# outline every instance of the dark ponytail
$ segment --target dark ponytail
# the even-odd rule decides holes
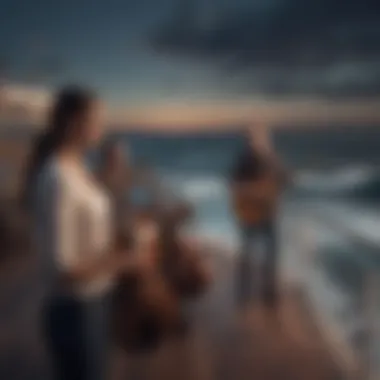
[[[76,86],[71,86],[65,88],[59,92],[55,99],[48,122],[47,129],[37,136],[33,146],[31,152],[25,175],[25,180],[22,192],[22,204],[25,209],[30,209],[31,203],[31,195],[33,192],[33,184],[39,172],[49,157],[50,157],[59,150],[71,133],[71,129],[75,127],[75,120],[86,112],[95,97],[91,92]]]

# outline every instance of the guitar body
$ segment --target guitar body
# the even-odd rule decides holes
[[[211,280],[210,274],[201,256],[201,252],[193,247],[192,243],[179,237],[175,227],[172,223],[168,222],[161,229],[159,245],[159,264],[163,274],[167,282],[171,287],[173,292],[181,299],[193,298],[202,294],[207,288]]]
[[[166,335],[171,333],[177,325],[180,317],[180,313],[179,300],[167,285],[162,277],[158,275],[155,276],[142,274],[132,274],[123,276],[119,281],[115,294],[114,301],[113,325],[114,335],[117,345],[126,351],[147,350],[155,349]]]
[[[180,309],[179,300],[160,272],[158,264],[159,256],[157,252],[157,241],[148,241],[133,254],[141,254],[146,255],[147,262],[152,261],[146,268],[126,274],[120,277],[118,283],[114,296],[113,322],[112,325],[117,345],[126,351],[131,351],[150,350],[155,349],[165,336],[175,329],[178,324],[180,316]],[[138,236],[134,236],[134,243],[138,240]],[[129,239],[125,238],[125,244]],[[119,239],[120,244],[122,239]]]
[[[234,185],[232,192],[232,204],[235,215],[237,219],[241,224],[248,225],[255,225],[270,220],[276,212],[277,205],[280,194],[280,186],[273,176],[268,175],[261,178],[245,181]]]

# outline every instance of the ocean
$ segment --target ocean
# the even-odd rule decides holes
[[[238,237],[228,201],[228,175],[232,165],[244,142],[240,135],[232,133],[217,134],[157,135],[117,133],[111,137],[123,142],[135,163],[143,162],[152,165],[170,188],[193,203],[196,211],[196,219],[194,225],[198,232],[224,239],[236,243]],[[380,197],[380,171],[380,133],[378,129],[369,128],[364,130],[352,129],[332,130],[280,131],[274,134],[275,147],[289,168],[293,171],[294,185],[284,197],[284,203],[296,205],[300,199],[304,203],[305,199],[333,202],[346,203],[348,207],[353,206],[359,216],[358,205],[375,204]]]

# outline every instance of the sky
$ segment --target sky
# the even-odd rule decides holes
[[[270,123],[319,122],[343,121],[347,123],[380,122],[380,6],[376,0],[304,0],[198,0],[0,0],[0,76],[3,101],[2,113],[7,112],[5,101],[19,99],[38,112],[40,106],[57,87],[69,83],[79,83],[95,88],[111,108],[112,120],[120,124],[180,125],[219,125],[254,119],[264,119]]]

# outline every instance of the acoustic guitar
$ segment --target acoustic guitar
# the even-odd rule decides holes
[[[269,174],[260,178],[245,181],[237,182],[232,185],[232,206],[236,217],[240,223],[247,225],[252,225],[259,224],[268,220],[272,217],[275,212],[280,194],[281,187],[275,176]]]
[[[180,318],[180,310],[179,299],[172,291],[159,271],[157,249],[153,231],[148,228],[143,227],[134,232],[132,245],[129,241],[128,246],[132,246],[133,250],[131,254],[144,255],[147,262],[152,262],[144,270],[134,271],[125,274],[119,278],[118,285],[114,293],[113,324],[114,337],[117,345],[127,351],[148,350],[156,348],[166,334],[170,334],[176,327]]]

